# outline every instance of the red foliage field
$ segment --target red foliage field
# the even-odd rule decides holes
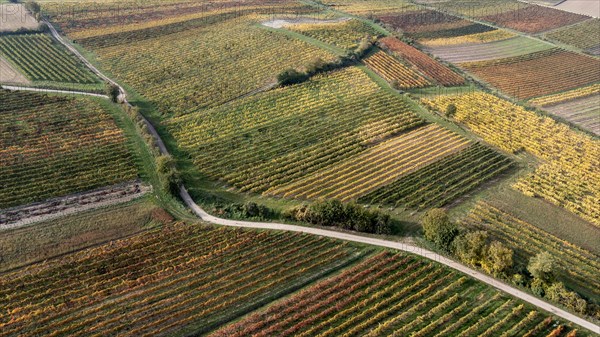
[[[453,71],[421,51],[393,37],[387,37],[380,40],[381,46],[399,55],[418,68],[422,73],[436,81],[442,85],[447,86],[459,85],[464,84],[464,79]]]
[[[555,93],[600,81],[600,60],[578,54],[557,49],[550,50],[514,57],[491,61],[486,61],[460,64],[466,69],[493,86],[508,94],[521,99],[525,99]]]
[[[520,9],[506,12],[495,15],[486,16],[483,19],[494,23],[503,26],[527,33],[538,33],[583,21],[590,18],[586,16],[540,6],[533,5]]]
[[[416,33],[429,32],[441,30],[458,28],[470,25],[471,22],[452,15],[430,10],[421,10],[402,13],[387,14],[378,17],[382,22],[396,29],[400,29],[405,32],[410,33]]]

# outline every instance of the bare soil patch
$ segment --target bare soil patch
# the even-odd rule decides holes
[[[8,3],[10,4],[0,4],[0,32],[15,31],[19,29],[24,29],[33,30],[38,29],[39,25],[37,21],[25,8],[22,4]]]
[[[0,56],[0,82],[3,83],[27,84],[31,83],[27,78],[15,69],[4,59]]]
[[[58,198],[51,199],[46,201],[7,209],[0,211],[0,230],[9,229],[23,226],[29,224],[83,211],[130,201],[140,197],[151,189],[150,187],[143,185],[138,181],[131,182],[107,187],[88,192],[81,193]]]

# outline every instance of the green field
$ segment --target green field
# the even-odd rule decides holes
[[[0,183],[3,187],[0,191],[0,209],[100,187],[135,179],[138,177],[138,170],[122,130],[118,126],[103,100],[75,98],[67,98],[30,93],[20,93],[1,91],[0,98],[3,103],[0,109]]]
[[[29,34],[25,35],[16,35],[0,36],[0,55],[3,56],[25,75],[29,80],[39,82],[52,82],[82,84],[96,84],[100,82],[98,78],[72,55],[50,37],[44,34]]]

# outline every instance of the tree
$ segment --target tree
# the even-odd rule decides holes
[[[456,114],[457,108],[455,104],[452,103],[448,105],[445,112],[446,117],[451,118]]]
[[[500,243],[502,242],[494,241],[488,247],[486,256],[485,256],[483,265],[485,270],[495,275],[501,274],[505,274],[513,265],[513,250]]]
[[[531,258],[527,267],[528,270],[534,278],[538,279],[546,283],[550,283],[555,278],[556,268],[556,262],[553,256],[548,252],[542,252]]]
[[[422,221],[422,224],[425,238],[434,243],[441,249],[448,250],[453,240],[458,233],[457,225],[450,221],[445,210],[441,209],[432,209],[426,213]]]
[[[484,257],[486,249],[486,245],[488,240],[488,233],[485,231],[476,231],[467,233],[456,238],[454,242],[454,247],[455,253],[461,261],[474,266],[480,265]]]
[[[120,90],[118,86],[114,84],[110,83],[106,83],[105,90],[106,94],[111,100],[113,102],[117,103],[120,94]]]
[[[28,0],[25,4],[25,8],[31,12],[34,16],[36,16],[41,12],[41,8],[39,4],[34,1],[30,0]]]
[[[309,76],[305,73],[304,73],[292,68],[289,68],[280,73],[277,77],[277,80],[279,84],[283,86],[301,83],[307,80]]]
[[[159,174],[159,178],[162,184],[163,189],[176,193],[179,186],[181,182],[181,178],[179,173],[176,167],[174,159],[170,156],[166,155],[161,155],[156,159],[157,165],[157,170]]]

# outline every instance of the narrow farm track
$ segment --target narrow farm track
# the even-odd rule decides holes
[[[229,220],[216,217],[209,214],[197,205],[190,196],[186,188],[182,184],[179,191],[182,199],[195,215],[206,222],[224,226],[299,232],[382,247],[405,251],[437,262],[463,273],[513,296],[578,325],[595,333],[600,333],[600,326],[597,325],[548,303],[536,297],[459,263],[436,253],[420,247],[403,243],[323,229],[276,223],[267,223]],[[53,36],[70,50],[97,75],[106,81],[119,87],[122,101],[128,105],[125,90],[117,83],[103,74],[80,54],[76,49],[68,44],[48,21],[44,20],[47,24]],[[168,154],[168,150],[158,133],[149,121],[144,119],[162,154]]]
[[[106,95],[79,91],[61,90],[47,89],[42,88],[28,87],[15,86],[3,85],[0,88],[13,91],[26,91],[44,93],[56,93],[61,94],[82,95],[87,96],[98,97],[108,99],[110,98]]]

